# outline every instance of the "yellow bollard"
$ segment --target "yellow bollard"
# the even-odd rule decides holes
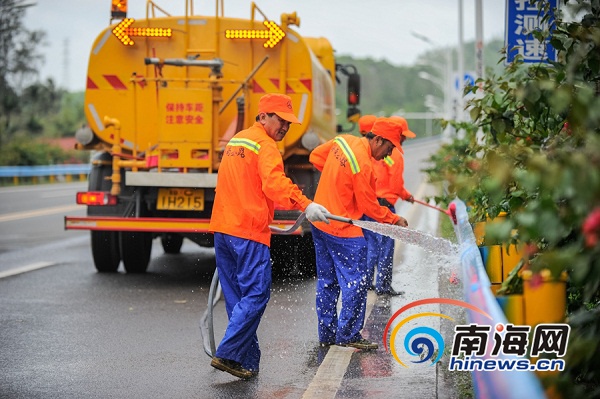
[[[541,278],[538,282],[534,280],[531,270],[526,270],[522,272],[525,310],[525,324],[529,325],[533,327],[541,323],[560,323],[564,321],[566,309],[566,274],[564,274],[558,279],[553,279],[549,270],[543,270],[540,272]]]
[[[475,237],[476,245],[479,246],[483,245],[485,234],[485,232],[486,222],[476,222],[478,223],[474,223],[473,228],[474,235]]]
[[[491,283],[500,283],[503,281],[502,260],[502,246],[498,245],[492,245],[490,246],[482,246],[478,247],[484,266],[488,276]]]
[[[496,296],[497,291],[501,288],[502,284],[500,283],[491,283],[490,288],[491,291],[494,296]]]
[[[497,296],[496,299],[507,319],[509,323],[516,325],[524,325],[524,304],[523,295],[519,294],[510,294],[503,296]]]
[[[512,244],[508,246],[508,250],[504,245],[502,248],[502,262],[503,272],[502,281],[506,280],[511,271],[517,266],[523,257],[523,245]]]
[[[531,270],[526,270],[522,272],[524,295],[523,293],[525,313],[525,324],[532,326],[532,332],[536,325],[543,323],[560,323],[564,322],[566,310],[566,286],[567,276],[564,272],[559,279],[553,278],[549,270],[545,269],[540,272],[540,276],[535,278]],[[554,376],[560,372],[556,370],[542,371],[536,370],[536,374],[539,378],[544,379]],[[530,360],[533,364],[543,357],[531,357]],[[550,385],[546,391],[549,393],[556,392]],[[551,395],[550,397],[554,398],[559,396]]]

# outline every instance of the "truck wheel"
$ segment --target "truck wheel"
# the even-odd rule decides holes
[[[144,232],[119,232],[121,253],[121,257],[123,261],[124,267],[127,273],[142,273],[146,272],[151,257],[152,241],[152,233]]]
[[[117,272],[121,259],[118,232],[114,231],[91,231],[91,246],[93,261],[98,272]],[[98,162],[93,165],[88,180],[88,187],[89,191],[110,191],[111,185],[111,181],[107,179],[112,173],[112,167],[110,164],[112,157],[106,152],[101,152],[94,156],[94,161]],[[116,207],[108,206],[106,207],[87,207],[87,214],[91,216],[111,216],[119,213]]]
[[[182,246],[184,237],[178,234],[167,233],[161,236],[161,242],[165,253],[170,254],[179,254]]]
[[[98,272],[117,272],[121,258],[119,248],[118,232],[106,231],[91,231],[91,246],[92,254],[95,266]]]

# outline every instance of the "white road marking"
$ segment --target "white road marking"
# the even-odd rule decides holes
[[[352,356],[356,349],[347,347],[341,347],[333,344],[329,349],[323,361],[320,365],[315,376],[304,393],[301,399],[334,399],[340,386]],[[365,320],[367,320],[371,312],[377,297],[373,291],[369,291],[367,297],[367,302],[365,314]]]
[[[66,197],[74,197],[73,192],[72,190],[64,190],[60,191],[52,192],[41,193],[40,198],[47,198]]]
[[[12,269],[0,272],[0,279],[20,274],[52,266],[56,265],[58,263],[46,262],[38,262],[32,264]]]
[[[67,187],[75,188],[83,190],[87,189],[87,182],[76,182],[74,183],[61,183],[45,184],[24,186],[20,186],[0,187],[0,194],[10,194],[28,192],[45,192],[50,191],[63,190]]]
[[[22,219],[48,215],[53,214],[71,211],[85,209],[85,206],[79,205],[67,205],[65,206],[60,206],[51,208],[47,208],[34,211],[29,211],[19,212],[2,215],[0,217],[0,222],[4,222],[18,220]]]
[[[315,376],[302,397],[302,399],[322,399],[335,398],[348,365],[354,352],[354,348],[350,348],[335,346],[331,346],[325,358],[319,367]]]

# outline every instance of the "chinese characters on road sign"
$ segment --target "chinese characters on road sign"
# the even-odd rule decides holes
[[[530,5],[529,0],[506,0],[506,10],[505,43],[507,50],[506,64],[514,61],[517,54],[521,55],[524,63],[532,63],[552,61],[556,61],[556,51],[547,39],[541,42],[533,36],[532,32],[539,31],[551,31],[554,27],[554,12],[557,6],[557,0],[549,0],[551,7],[551,14],[544,20],[545,15],[537,9],[537,5]]]

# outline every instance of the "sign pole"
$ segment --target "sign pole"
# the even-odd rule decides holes
[[[476,79],[484,78],[484,73],[483,50],[484,46],[483,39],[482,0],[475,0],[475,18],[476,26],[475,24],[476,32],[475,50],[476,70]],[[480,85],[479,85],[481,90],[481,83]]]
[[[464,103],[462,93],[464,86],[464,78],[463,80],[464,73],[463,36],[463,0],[458,0],[458,7],[459,11],[458,20],[459,35],[458,50],[458,62],[457,64],[459,80],[458,87],[459,94],[457,100],[457,120],[461,123],[464,119]]]

